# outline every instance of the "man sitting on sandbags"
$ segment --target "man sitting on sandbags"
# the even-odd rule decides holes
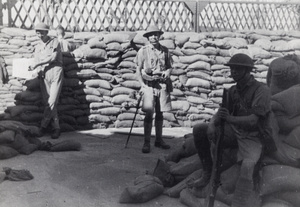
[[[213,161],[211,156],[210,147],[218,138],[220,131],[220,124],[222,119],[224,122],[224,131],[223,148],[234,148],[238,147],[238,162],[241,166],[240,174],[236,186],[232,206],[237,207],[253,207],[252,195],[254,195],[253,172],[261,156],[264,148],[266,153],[277,149],[271,137],[272,131],[271,124],[272,120],[271,107],[271,96],[269,88],[264,84],[255,80],[250,73],[254,67],[253,60],[247,55],[239,53],[233,56],[226,65],[230,67],[230,72],[232,77],[236,84],[229,89],[227,108],[221,107],[208,124],[204,123],[196,125],[193,129],[194,140],[203,168],[203,172],[201,177],[190,184],[197,189],[205,187],[209,183],[212,172]]]

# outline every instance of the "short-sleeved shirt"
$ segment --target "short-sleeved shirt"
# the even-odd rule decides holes
[[[57,38],[52,38],[50,37],[48,41],[45,43],[41,41],[40,43],[36,45],[35,50],[35,58],[37,62],[40,62],[45,59],[52,55],[55,52],[57,52],[57,58],[51,64],[51,65],[56,66],[62,66],[63,62],[60,43]]]
[[[70,52],[71,50],[71,46],[68,40],[64,39],[60,39],[62,40],[59,40],[61,47],[61,51],[64,52]]]
[[[140,66],[141,66],[144,71],[148,74],[152,74],[155,71],[164,71],[172,67],[173,60],[172,59],[169,50],[165,47],[161,45],[159,45],[159,49],[156,49],[153,45],[149,44],[150,45],[143,46],[138,52],[135,59],[135,63]]]
[[[231,115],[236,116],[247,116],[253,114],[257,115],[259,118],[258,124],[252,127],[242,127],[230,124],[232,132],[228,136],[234,136],[237,140],[239,148],[238,155],[238,160],[246,159],[251,161],[257,162],[260,157],[262,147],[261,132],[258,125],[263,125],[261,129],[268,130],[267,134],[268,133],[272,134],[272,128],[268,126],[270,126],[272,120],[269,118],[271,114],[271,96],[269,88],[264,84],[255,80],[252,75],[249,80],[242,86],[237,85],[233,86],[229,89],[229,104],[228,108]]]
[[[257,115],[261,119],[265,119],[271,110],[271,95],[268,86],[263,83],[256,81],[252,75],[249,80],[242,86],[236,85],[232,86],[229,90],[229,104],[228,108],[231,115],[236,116],[247,116],[253,114]],[[257,130],[257,125],[253,128],[246,127],[249,130]]]

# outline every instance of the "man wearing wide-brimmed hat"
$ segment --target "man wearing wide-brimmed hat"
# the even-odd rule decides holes
[[[55,38],[48,36],[49,26],[44,23],[40,23],[35,26],[35,30],[37,35],[40,39],[40,43],[36,45],[35,52],[35,64],[30,67],[30,71],[31,70],[37,69],[39,74],[40,84],[43,100],[45,105],[44,114],[41,124],[41,132],[44,133],[47,131],[50,124],[52,125],[51,137],[55,139],[60,136],[60,129],[59,120],[57,112],[57,104],[61,90],[63,81],[62,57],[61,48],[59,41]]]
[[[188,184],[198,189],[204,187],[209,183],[212,172],[212,167],[213,163],[210,150],[210,145],[215,142],[220,131],[220,124],[222,119],[224,122],[224,127],[223,148],[237,148],[237,161],[240,166],[240,173],[235,190],[231,207],[253,207],[258,206],[256,193],[253,191],[254,187],[253,178],[255,168],[261,156],[264,148],[265,153],[269,153],[275,151],[276,147],[272,137],[272,130],[271,123],[273,118],[271,110],[271,96],[270,91],[266,84],[257,81],[251,74],[252,69],[255,68],[253,60],[246,54],[239,53],[232,56],[228,63],[225,65],[230,67],[231,76],[236,84],[232,86],[228,91],[228,101],[227,106],[221,106],[218,111],[213,117],[209,123],[195,125],[193,129],[194,141],[203,167],[202,177]]]
[[[168,149],[171,147],[162,140],[163,120],[163,112],[171,111],[171,102],[170,93],[172,90],[172,84],[170,78],[172,67],[172,59],[168,49],[159,43],[160,38],[163,33],[157,26],[151,24],[147,29],[143,36],[147,38],[150,43],[139,50],[135,60],[137,67],[136,71],[137,77],[141,85],[141,90],[143,94],[143,100],[142,109],[146,114],[144,120],[144,144],[142,150],[143,153],[150,153],[150,143],[153,115],[155,111],[155,129],[156,139],[154,145],[156,147],[164,149]]]

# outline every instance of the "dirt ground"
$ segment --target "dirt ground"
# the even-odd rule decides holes
[[[149,207],[159,206],[168,207],[179,207],[184,206],[179,200],[162,195],[148,202],[140,204],[120,204],[118,201],[122,192],[136,177],[144,174],[147,172],[152,173],[158,158],[163,159],[171,150],[181,146],[184,135],[190,133],[192,129],[180,128],[176,128],[164,129],[165,141],[171,145],[171,149],[167,150],[159,149],[154,147],[154,137],[152,137],[151,145],[152,143],[151,153],[147,154],[142,154],[141,149],[143,143],[142,128],[132,130],[134,134],[130,139],[128,146],[124,148],[128,136],[126,133],[129,129],[119,131],[115,129],[81,131],[62,133],[61,137],[57,140],[53,140],[48,136],[42,137],[43,142],[47,140],[54,143],[64,140],[76,140],[82,144],[82,151],[56,152],[37,151],[29,155],[22,155],[6,160],[1,160],[0,168],[7,167],[14,169],[28,169],[35,178],[29,181],[21,181],[17,182],[5,180],[0,185],[0,207],[122,207],[140,206]]]

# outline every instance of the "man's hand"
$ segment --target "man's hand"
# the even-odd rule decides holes
[[[222,120],[226,121],[230,115],[228,109],[224,108],[225,107],[220,107],[217,113],[217,117]]]
[[[215,142],[216,140],[215,141],[216,137],[216,128],[214,124],[213,123],[209,123],[211,124],[208,124],[207,132],[207,136],[209,140]]]

